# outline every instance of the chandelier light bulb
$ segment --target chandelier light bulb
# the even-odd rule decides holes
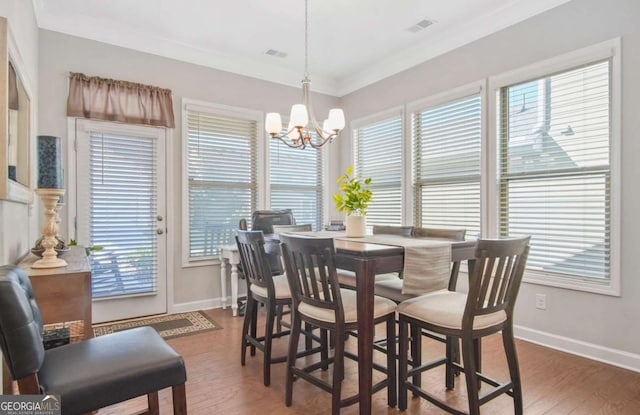
[[[308,123],[309,119],[307,109],[304,104],[296,104],[292,106],[290,118],[292,124],[296,127],[305,127]]]
[[[278,134],[282,129],[282,123],[281,118],[279,113],[272,113],[274,112],[266,114],[265,127],[266,131],[270,134]]]

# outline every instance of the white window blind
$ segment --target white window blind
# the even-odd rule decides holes
[[[90,257],[92,268],[92,297],[96,298],[156,292],[157,282],[157,254],[158,248],[156,235],[157,195],[157,176],[156,167],[157,151],[154,139],[150,138],[109,134],[91,131],[89,135],[88,157],[89,161],[88,194],[88,203],[82,200],[81,206],[87,206],[90,211],[88,224],[90,245],[102,246],[102,250],[94,252]]]
[[[253,119],[218,115],[214,113],[194,109],[187,106],[186,117],[187,141],[188,209],[189,221],[189,259],[200,259],[209,258],[218,255],[218,245],[233,243],[234,232],[241,218],[250,218],[257,205],[257,121]]]
[[[610,59],[500,89],[499,118],[500,231],[501,235],[530,234],[532,238],[527,268],[556,277],[606,283],[610,280],[610,141],[611,133],[610,110],[611,95],[610,84]]]
[[[481,212],[481,200],[480,189],[482,118],[481,96],[474,95],[414,112],[412,119],[414,173],[414,204],[415,222],[418,226],[429,227],[465,227],[467,238],[477,238],[480,234]]]
[[[283,209],[288,208],[292,209],[297,224],[312,224],[314,230],[321,230],[323,223],[323,175],[322,150],[307,148],[303,150],[289,147],[274,139],[269,139],[269,153],[270,205],[271,209]]]
[[[372,178],[371,189],[374,194],[366,216],[367,226],[378,225],[402,225],[402,191],[401,184],[403,167],[402,156],[402,117],[398,115],[381,121],[376,122],[354,129],[354,136],[355,172],[361,179]]]

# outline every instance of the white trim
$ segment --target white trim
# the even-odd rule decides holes
[[[613,39],[579,49],[541,61],[507,72],[497,75],[489,77],[489,91],[497,92],[502,87],[508,86],[534,79],[547,76],[554,73],[570,69],[578,66],[595,62],[613,57],[618,57],[618,65],[620,54],[620,38]]]
[[[514,329],[514,337],[546,347],[576,355],[597,361],[616,366],[637,372],[640,372],[640,354],[636,354],[591,343],[521,326],[515,324]]]
[[[26,157],[29,167],[27,177],[27,186],[9,179],[6,175],[7,186],[5,200],[28,204],[34,204],[34,193],[32,189],[37,188],[37,173],[38,169],[37,162],[37,144],[35,140],[36,133],[37,107],[34,101],[32,83],[26,70],[25,64],[19,49],[11,27],[7,23],[7,50],[8,60],[12,62],[17,76],[21,82],[25,92],[29,99],[29,132],[28,136],[30,141],[27,147],[27,153]]]
[[[411,102],[406,105],[406,109],[407,113],[419,112],[429,108],[435,107],[444,104],[476,95],[480,95],[486,87],[486,81],[484,79],[473,82],[451,89]]]
[[[416,225],[414,222],[415,218],[414,211],[414,198],[413,155],[413,149],[412,118],[409,112],[407,105],[404,105],[402,113],[402,156],[403,166],[401,192],[403,204],[402,211],[402,224],[405,226],[412,226]]]
[[[165,254],[166,278],[166,307],[167,313],[173,313],[173,306],[175,279],[174,258],[175,246],[178,241],[173,237],[173,233],[176,231],[174,201],[168,195],[174,194],[174,162],[173,151],[170,150],[173,144],[174,129],[165,128],[165,166],[166,170],[165,185],[166,192],[165,203],[165,224],[166,228],[165,235],[165,242],[166,250]]]
[[[376,113],[353,120],[350,121],[349,127],[353,135],[353,130],[381,121],[387,120],[399,115],[402,116],[404,112],[404,106],[395,106]],[[355,153],[351,160],[355,162]],[[353,144],[354,140],[352,138],[352,153],[353,151]]]
[[[608,284],[600,285],[595,282],[582,281],[578,279],[563,279],[544,273],[529,271],[525,274],[523,282],[551,286],[614,296],[621,296],[621,271],[620,267],[621,255],[621,125],[621,84],[622,78],[621,39],[618,37],[501,74],[489,78],[488,82],[489,106],[488,110],[489,140],[488,168],[492,169],[487,172],[491,176],[488,195],[489,209],[495,216],[490,218],[488,236],[497,236],[498,232],[499,198],[497,160],[498,133],[496,123],[498,115],[497,98],[500,88],[538,78],[602,60],[612,58],[611,81],[610,122],[611,126],[610,157],[611,192],[610,197],[611,208],[610,237],[610,279]]]
[[[265,189],[266,184],[265,171],[265,146],[264,113],[260,111],[187,98],[182,98],[181,106],[182,144],[181,148],[182,156],[181,180],[182,190],[182,227],[181,244],[182,248],[181,259],[181,267],[186,268],[208,266],[220,264],[217,256],[191,259],[189,253],[190,230],[189,225],[189,187],[187,170],[188,162],[188,144],[187,111],[199,111],[218,115],[256,121],[257,134],[256,139],[261,142],[257,144],[256,154],[257,160],[257,179],[256,204],[259,209],[266,206],[265,198],[267,193]]]
[[[457,24],[434,26],[428,29],[433,33],[415,44],[392,53],[372,64],[368,61],[354,71],[343,74],[339,77],[323,76],[319,73],[313,74],[313,90],[335,96],[343,96],[349,93],[477,40],[565,3],[570,0],[512,0],[502,7],[479,14],[471,19],[466,19]],[[39,28],[68,34],[75,36],[169,58],[291,86],[298,87],[301,74],[300,69],[265,61],[264,57],[254,58],[196,46],[150,34],[141,33],[133,27],[115,26],[114,21],[85,16],[81,21],[74,21],[74,16],[60,16],[43,6],[37,1],[34,8]]]
[[[219,297],[218,298],[214,298],[189,302],[179,303],[172,304],[170,314],[182,313],[187,312],[217,308],[221,308],[223,304],[223,299]]]

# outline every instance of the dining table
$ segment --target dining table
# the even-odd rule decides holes
[[[349,239],[334,238],[334,244],[336,251],[336,267],[355,272],[356,277],[358,333],[357,339],[358,345],[359,393],[359,414],[364,415],[371,415],[372,395],[373,347],[374,337],[373,311],[375,284],[375,274],[402,272],[404,264],[404,247]],[[458,264],[463,261],[473,260],[475,252],[476,240],[451,242],[451,263]]]

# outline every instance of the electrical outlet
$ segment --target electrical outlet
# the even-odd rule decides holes
[[[535,305],[536,309],[545,310],[546,310],[546,295],[544,294],[536,294],[535,301]]]

